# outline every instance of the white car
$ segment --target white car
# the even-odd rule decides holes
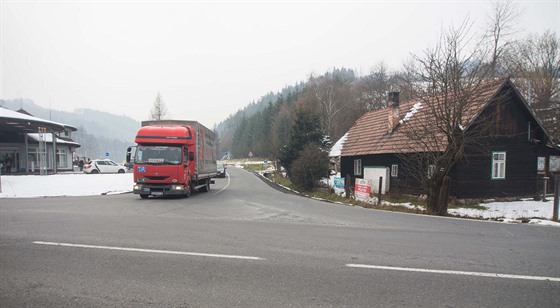
[[[93,174],[102,173],[126,173],[126,167],[118,164],[108,159],[95,159],[83,164],[83,173]]]

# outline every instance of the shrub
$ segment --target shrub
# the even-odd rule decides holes
[[[314,143],[311,143],[304,146],[297,159],[295,159],[291,166],[290,178],[293,183],[299,188],[306,191],[309,191],[316,187],[320,180],[328,174],[329,170],[329,160],[328,155],[325,151],[321,150],[318,144]]]

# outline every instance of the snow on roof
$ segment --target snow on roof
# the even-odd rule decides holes
[[[347,132],[345,135],[344,135],[334,144],[329,153],[329,157],[334,157],[341,156],[341,154],[342,148],[347,138],[348,134]]]
[[[406,114],[404,118],[399,121],[400,125],[401,124],[411,119],[413,115],[417,113],[419,109],[423,108],[422,104],[419,102],[417,103],[416,103],[411,107],[409,112]]]
[[[14,111],[4,108],[0,108],[0,118],[9,118],[13,119],[24,120],[43,123],[61,127],[69,129],[76,131],[77,129],[74,127],[70,125],[52,121],[44,119]]]
[[[39,142],[40,141],[44,141],[48,143],[52,143],[53,142],[52,135],[53,134],[47,133],[42,136],[38,133],[28,133],[27,135],[32,139],[35,141]],[[79,143],[62,139],[57,137],[56,139],[56,143],[59,144],[79,145]]]

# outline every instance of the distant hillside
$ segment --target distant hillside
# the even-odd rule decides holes
[[[73,133],[73,139],[83,146],[77,149],[77,154],[95,158],[105,158],[105,153],[109,153],[109,158],[119,162],[123,161],[127,147],[134,144],[134,137],[136,132],[140,126],[140,122],[136,121],[129,117],[116,115],[106,112],[89,109],[77,109],[73,112],[69,112],[57,110],[52,110],[39,106],[29,99],[16,99],[12,100],[0,100],[0,106],[16,111],[22,108],[34,116],[44,119],[71,125],[79,129]]]

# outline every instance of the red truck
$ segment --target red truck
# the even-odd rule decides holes
[[[132,147],[128,147],[126,159],[128,163],[133,162],[134,181],[133,194],[139,194],[141,198],[148,198],[148,196],[180,196],[189,197],[194,190],[205,192],[210,191],[210,186],[217,174],[215,135],[212,131],[196,121],[168,120],[160,121],[144,121],[135,138],[136,150],[132,161]]]

